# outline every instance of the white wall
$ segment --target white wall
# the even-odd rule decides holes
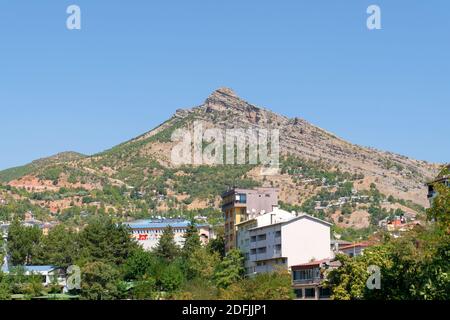
[[[322,260],[330,257],[330,244],[331,240],[330,235],[330,226],[308,217],[305,217],[298,220],[282,225],[282,256],[288,258],[288,267],[309,262],[313,259],[316,260]]]
[[[277,208],[275,208],[272,212],[261,215],[256,217],[258,227],[266,226],[290,220],[295,218],[296,217],[295,213],[288,212],[284,210]]]

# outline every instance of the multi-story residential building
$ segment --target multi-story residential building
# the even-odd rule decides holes
[[[177,219],[149,220],[140,220],[125,224],[130,227],[132,235],[144,248],[146,250],[151,250],[156,247],[165,229],[169,227],[172,227],[174,234],[174,240],[179,246],[183,246],[185,241],[184,236],[191,221]],[[201,240],[203,244],[207,244],[212,236],[212,232],[209,226],[205,224],[197,224],[196,226]]]
[[[329,300],[331,296],[331,290],[323,285],[326,278],[326,272],[339,267],[341,262],[337,261],[333,261],[329,259],[324,259],[294,266],[291,267],[292,273],[291,271],[293,282],[293,288],[297,300]]]
[[[251,254],[251,244],[253,244],[252,240],[251,231],[258,227],[267,226],[272,224],[279,223],[290,220],[296,217],[296,213],[291,213],[277,208],[276,206],[273,211],[265,214],[262,214],[251,219],[244,221],[236,225],[237,231],[236,236],[237,242],[237,246],[245,256],[245,267],[248,274],[254,273],[255,265],[252,261],[250,256]]]
[[[278,190],[273,188],[264,188],[246,189],[234,188],[222,194],[222,210],[225,222],[225,248],[226,252],[236,247],[236,225],[244,221],[254,218],[262,213],[271,212],[278,204]]]
[[[246,260],[246,270],[248,274],[252,274],[273,271],[279,266],[287,269],[294,265],[305,263],[318,259],[330,258],[330,230],[331,224],[327,222],[305,214],[290,213],[280,209],[276,208],[272,212],[266,213],[238,224],[237,227],[237,247],[244,253]]]

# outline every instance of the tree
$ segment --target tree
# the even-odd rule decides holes
[[[80,235],[81,259],[81,264],[93,261],[100,261],[111,264],[118,265],[124,264],[131,252],[139,246],[134,239],[131,239],[129,229],[124,225],[113,223],[112,219],[107,217],[99,217],[92,220],[90,224],[84,229]]]
[[[141,300],[145,300],[154,299],[155,295],[156,285],[156,280],[153,278],[148,276],[144,276],[142,279],[136,282],[134,288],[132,289],[132,293],[133,299]]]
[[[227,300],[292,300],[294,297],[291,280],[291,276],[287,270],[280,269],[273,272],[259,274],[252,278],[247,278],[232,284],[225,290],[221,289],[220,294],[221,298]]]
[[[7,247],[8,245],[8,252],[10,256],[10,260],[13,265],[22,265],[31,264],[36,252],[42,237],[42,232],[37,226],[31,227],[23,226],[19,220],[15,218],[9,227]]]
[[[241,279],[245,273],[244,264],[244,258],[241,252],[236,249],[230,251],[218,266],[215,274],[215,278],[217,286],[221,288],[225,289],[235,282]]]
[[[352,259],[344,255],[338,255],[337,258],[343,266],[330,272],[328,278],[328,284],[332,290],[332,298],[339,300],[373,299],[382,300],[448,300],[450,296],[450,279],[448,275],[450,271],[450,237],[439,225],[435,224],[424,228],[417,228],[397,239],[386,239],[384,243],[365,250],[363,255]],[[381,274],[381,290],[369,290],[366,285],[369,276],[368,267],[373,265],[379,267]]]
[[[167,262],[173,261],[179,254],[179,249],[178,245],[174,242],[174,235],[173,228],[169,225],[164,231],[161,237],[155,250],[156,255]]]
[[[31,297],[38,297],[43,295],[44,291],[44,287],[42,283],[41,277],[38,275],[33,275],[31,276],[27,276],[27,281],[24,285],[23,288],[23,292],[26,296]]]
[[[118,286],[120,278],[118,270],[113,266],[100,261],[87,263],[82,270],[82,285],[81,290],[83,298],[89,300],[112,300],[117,298],[120,294]]]
[[[150,253],[145,251],[143,248],[139,247],[131,253],[131,254],[128,258],[123,267],[123,272],[125,280],[138,280],[143,279],[146,275],[150,275],[152,271],[152,267],[155,263],[155,257]]]
[[[180,291],[174,294],[173,298],[177,300],[216,300],[220,298],[219,296],[218,289],[209,282],[204,280],[200,278],[195,278],[184,283]]]
[[[363,299],[366,282],[369,276],[366,263],[360,259],[352,259],[345,255],[339,255],[335,258],[341,262],[342,266],[339,268],[330,272],[327,280],[329,285],[332,289],[332,299],[337,300],[352,300]]]
[[[66,268],[73,264],[79,255],[79,248],[80,248],[77,234],[63,225],[59,225],[51,229],[47,237],[44,237],[37,251],[38,252],[34,260],[35,264],[52,265]]]
[[[224,231],[222,227],[221,229],[217,230],[218,232],[216,233],[217,235],[215,239],[210,240],[207,246],[208,250],[212,253],[217,252],[222,260],[225,256],[225,246]]]
[[[162,271],[158,280],[160,287],[161,291],[173,292],[180,288],[184,280],[184,276],[180,265],[176,263],[171,263],[165,267]]]
[[[7,276],[0,271],[0,301],[5,300],[10,300],[11,298],[11,291],[10,284],[9,284]]]
[[[201,247],[200,237],[199,236],[197,228],[194,221],[191,221],[191,222],[187,228],[184,237],[185,240],[184,245],[182,251],[182,257],[187,260],[191,254],[199,248]]]
[[[219,253],[215,252],[211,253],[205,248],[201,247],[196,249],[191,253],[187,262],[187,278],[190,279],[199,278],[207,282],[213,280],[215,271],[220,263],[220,258]]]
[[[450,187],[444,185],[444,184],[437,182],[433,186],[437,194],[433,200],[432,207],[426,211],[429,219],[435,221],[450,233]]]

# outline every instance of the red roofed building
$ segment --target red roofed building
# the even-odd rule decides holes
[[[327,270],[339,267],[340,263],[337,261],[331,261],[331,259],[324,259],[294,266],[291,267],[293,282],[293,289],[296,295],[296,300],[329,300],[331,296],[331,292],[329,288],[324,287],[324,282]]]
[[[344,246],[339,249],[340,253],[346,254],[347,255],[351,257],[356,257],[362,255],[365,249],[371,246],[372,245],[368,242],[358,242],[360,243],[355,243],[350,245]]]

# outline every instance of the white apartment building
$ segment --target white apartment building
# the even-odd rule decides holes
[[[330,231],[331,224],[327,222],[306,214],[300,214],[292,213],[276,208],[273,212],[267,213],[241,223],[237,225],[237,246],[243,253],[246,259],[245,266],[248,274],[252,274],[273,271],[278,265],[288,269],[293,266],[317,260],[325,259],[330,257],[330,244],[331,242]]]

